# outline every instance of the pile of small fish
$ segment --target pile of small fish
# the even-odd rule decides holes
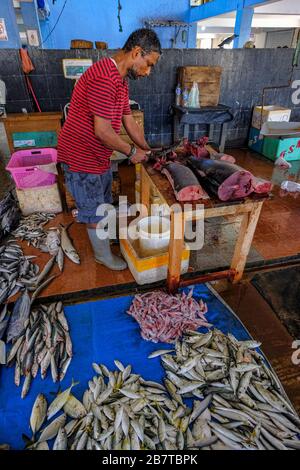
[[[203,401],[194,402],[194,411],[199,417],[199,431],[196,442],[192,443],[192,437],[188,431],[189,448],[238,449],[275,450],[300,449],[300,442],[297,435],[300,435],[300,420],[287,400],[283,397],[284,393],[278,379],[266,365],[262,356],[255,349],[261,344],[252,340],[239,342],[232,334],[224,335],[220,330],[214,329],[205,334],[193,331],[186,332],[183,340],[175,342],[175,350],[160,350],[148,357],[161,356],[162,364],[166,372],[165,384],[174,402],[180,402],[183,398],[196,397]]]
[[[39,212],[40,213],[35,213],[28,216],[23,216],[20,221],[18,226],[12,234],[15,237],[28,242],[28,246],[31,245],[39,249],[40,244],[43,243],[47,236],[46,232],[43,228],[48,222],[56,217],[56,215],[51,213]]]
[[[62,302],[49,304],[48,306],[40,305],[30,311],[30,301],[29,296],[19,308],[20,314],[14,320],[14,310],[12,314],[12,319],[7,334],[9,341],[13,339],[13,344],[7,359],[7,365],[11,366],[15,363],[15,384],[19,387],[22,375],[25,379],[23,385],[21,397],[24,398],[28,393],[31,381],[36,377],[40,367],[42,376],[43,380],[46,376],[48,368],[50,368],[53,381],[63,380],[72,359],[72,344],[70,336],[68,323],[64,314]],[[12,331],[10,328],[13,324]]]
[[[19,337],[24,329],[24,325],[29,316],[32,303],[42,290],[57,276],[53,275],[44,280],[54,264],[55,258],[50,259],[40,273],[37,265],[31,263],[30,259],[36,256],[23,256],[22,248],[13,240],[8,242],[0,247],[0,364],[6,364],[6,343],[2,340],[6,333],[6,342],[9,342]],[[17,294],[21,290],[23,291],[16,301],[12,313],[9,312],[6,302],[9,298]],[[28,291],[34,291],[30,299]],[[2,302],[5,305],[1,306]]]
[[[10,450],[10,446],[7,444],[0,444],[0,451],[9,450]]]
[[[53,450],[177,450],[189,449],[218,450],[230,449],[234,450],[299,449],[299,418],[295,415],[290,406],[283,398],[277,399],[274,393],[269,391],[262,385],[262,396],[257,402],[257,409],[251,409],[239,402],[236,396],[223,398],[223,391],[211,382],[206,386],[212,390],[201,400],[193,400],[191,408],[183,401],[183,397],[198,398],[194,384],[195,378],[187,377],[193,369],[186,365],[186,354],[178,350],[176,357],[181,371],[176,371],[176,382],[180,382],[180,388],[176,387],[169,376],[164,381],[165,386],[156,382],[144,380],[140,375],[132,373],[130,364],[126,367],[119,361],[115,360],[116,372],[109,371],[105,365],[93,363],[93,368],[97,374],[90,380],[88,389],[84,392],[82,402],[72,395],[71,390],[76,383],[72,382],[70,387],[58,395],[48,408],[47,401],[42,394],[38,395],[32,410],[30,421],[33,437],[27,441],[27,447],[33,450],[49,450],[48,441],[55,438]],[[46,418],[50,419],[60,412],[64,411],[42,430],[37,439],[36,434],[41,428]],[[155,357],[167,351],[156,351],[149,356]],[[245,345],[244,351],[254,351]],[[264,381],[263,364],[260,370]],[[273,373],[268,370],[268,378]],[[191,334],[188,338],[196,338]],[[67,423],[67,417],[71,418]]]
[[[16,198],[13,192],[8,192],[5,196],[0,202],[0,240],[7,236],[16,226],[20,220],[21,214]]]
[[[186,433],[190,423],[195,436],[197,435],[197,413],[193,413],[189,408],[175,400],[171,400],[165,387],[159,383],[145,380],[139,375],[133,373],[130,365],[124,366],[120,361],[114,360],[117,370],[113,372],[109,371],[105,365],[93,363],[93,367],[97,375],[90,380],[88,389],[83,393],[83,404],[70,393],[74,383],[51,403],[47,412],[47,404],[44,396],[38,396],[32,411],[30,420],[33,438],[27,447],[34,449],[48,448],[46,441],[55,438],[53,450],[141,450],[145,449],[154,450],[169,450],[184,449],[186,441]],[[38,439],[35,439],[36,432],[40,430],[46,416],[50,419],[62,409],[63,413],[43,429]],[[67,415],[72,419],[67,424]]]
[[[32,264],[30,260],[36,257],[28,256],[24,256],[21,248],[13,239],[0,246],[0,304],[5,302],[12,296],[16,294],[37,276],[40,268],[36,265]]]
[[[80,264],[80,259],[78,254],[71,241],[67,231],[68,227],[61,225],[60,224],[60,228],[51,228],[46,234],[46,238],[42,241],[44,242],[39,244],[39,249],[52,255],[55,259],[61,272],[63,271],[64,263],[64,255],[66,255],[70,260],[76,264]]]
[[[173,342],[182,335],[185,330],[195,330],[202,326],[207,327],[212,326],[204,319],[207,312],[207,306],[201,299],[198,303],[192,296],[194,291],[191,289],[188,294],[183,293],[174,295],[170,295],[162,291],[153,291],[148,293],[136,295],[127,313],[135,318],[139,324],[141,329],[141,335],[145,340],[149,340],[155,342],[164,342],[169,343]]]
[[[12,234],[17,238],[28,241],[28,243],[44,252],[48,252],[51,256],[56,255],[56,261],[61,272],[63,270],[64,262],[64,254],[73,262],[80,265],[80,259],[68,235],[67,231],[68,227],[60,225],[60,228],[51,228],[46,232],[43,227],[51,220],[55,218],[55,214],[41,213],[37,213],[26,217],[23,217],[17,229]]]

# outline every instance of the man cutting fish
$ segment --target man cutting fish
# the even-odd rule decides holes
[[[79,80],[74,90],[67,119],[59,136],[58,145],[58,160],[63,166],[67,188],[75,199],[78,211],[78,221],[86,224],[90,241],[92,245],[96,261],[113,270],[121,270],[126,269],[127,265],[125,261],[111,252],[109,237],[104,240],[98,238],[96,232],[97,225],[103,217],[97,215],[97,208],[102,204],[110,204],[112,200],[111,188],[112,184],[112,173],[110,167],[110,158],[114,150],[127,155],[129,161],[135,164],[145,160],[150,149],[142,130],[135,121],[130,110],[127,78],[136,80],[141,77],[146,77],[150,75],[152,69],[159,59],[161,54],[161,46],[158,37],[151,29],[139,29],[130,35],[123,48],[110,58],[106,57],[97,62],[86,71]],[[133,144],[128,144],[119,135],[122,122]]]

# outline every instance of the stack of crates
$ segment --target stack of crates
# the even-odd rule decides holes
[[[288,122],[290,119],[291,109],[286,108],[279,106],[275,106],[264,106],[262,111],[262,106],[257,106],[253,108],[252,124],[249,135],[248,147],[256,152],[260,153],[268,157],[268,155],[265,155],[264,150],[265,138],[260,137],[260,131],[263,124],[268,121],[283,122]]]

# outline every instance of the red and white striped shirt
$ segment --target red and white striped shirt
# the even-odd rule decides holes
[[[128,85],[127,81],[121,77],[115,64],[110,58],[103,58],[88,69],[79,80],[74,89],[67,119],[58,138],[58,161],[66,163],[71,171],[98,174],[102,174],[110,168],[111,149],[107,148],[95,134],[94,129],[94,115],[110,120],[112,126],[116,133],[120,133],[123,115],[131,113],[129,102]]]

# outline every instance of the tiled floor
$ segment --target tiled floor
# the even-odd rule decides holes
[[[288,177],[292,179],[299,176],[300,161],[295,164],[288,174],[279,170],[274,170],[273,163],[251,152],[240,150],[232,150],[231,152],[236,158],[238,163],[251,171],[257,176],[273,179],[276,183],[274,187],[274,197],[269,201],[265,201],[248,261],[252,263],[272,259],[300,254],[300,236],[298,235],[300,227],[300,196],[297,200],[290,195],[281,197],[278,187],[278,182]],[[133,289],[135,285],[134,280],[129,270],[117,273],[110,270],[94,262],[93,256],[84,225],[75,222],[70,228],[69,232],[80,255],[82,265],[76,265],[66,259],[63,275],[59,276],[41,293],[41,297],[57,296],[69,293],[77,294],[84,292],[92,291],[94,295],[105,295],[111,287],[115,286],[117,290],[129,284]],[[216,226],[207,230],[208,238],[202,251],[191,254],[191,271],[196,272],[211,269],[223,268],[229,266],[238,229],[236,225],[224,223],[221,228]],[[135,178],[133,168],[125,163],[120,166],[120,172],[122,183],[122,194],[127,194],[129,203],[134,202],[135,194],[134,182]],[[36,262],[42,266],[46,263],[49,256],[23,244],[25,253],[38,255]],[[71,216],[62,214],[49,224],[54,226],[61,222],[66,223],[73,220]],[[7,179],[6,172],[0,171],[1,189],[7,186]]]
[[[293,181],[300,182],[300,160],[292,162],[292,168],[288,170],[283,170],[274,166],[274,163],[257,154],[249,151],[237,150],[233,150],[229,152],[236,157],[238,164],[251,171],[256,176],[265,178],[270,180],[274,183],[273,194],[274,198],[264,203],[262,211],[253,242],[253,246],[262,257],[267,260],[300,254],[300,193],[291,194],[285,194],[280,189],[281,182],[288,179]]]
[[[287,172],[275,169],[273,163],[251,152],[240,150],[233,150],[229,152],[235,156],[239,164],[252,171],[257,176],[273,179],[274,185],[274,196],[270,201],[266,201],[258,225],[249,259],[251,261],[268,260],[300,254],[300,199],[289,195],[283,197],[279,189],[280,182],[286,178],[299,181],[300,161],[294,164],[292,169]],[[250,283],[245,280],[241,284],[229,287],[220,294],[242,320],[252,335],[263,342],[262,348],[272,363],[295,406],[300,412],[300,396],[299,369],[291,364],[291,349],[292,339],[274,313]],[[50,285],[40,294],[40,298],[62,298],[65,294],[68,299],[77,299],[108,296],[135,290],[137,286],[129,270],[116,273],[94,262],[92,251],[83,225],[75,222],[68,230],[81,259],[81,265],[76,265],[66,259],[63,274],[54,268],[58,275]],[[221,238],[218,248],[211,243],[208,248],[207,256],[197,255],[193,263],[194,270],[201,269],[206,259],[212,264],[211,252],[220,252],[222,260],[216,256],[213,263],[222,265],[229,262],[236,232],[233,227],[226,227],[226,237]],[[123,164],[120,169],[122,181],[122,193],[127,195],[130,203],[134,201],[134,176],[133,168]],[[36,262],[42,267],[48,259],[48,255],[39,252],[23,243],[24,252],[37,255]],[[72,217],[61,214],[56,220],[51,222],[51,226],[72,221]],[[0,190],[6,187],[7,179],[4,173],[0,169]]]

